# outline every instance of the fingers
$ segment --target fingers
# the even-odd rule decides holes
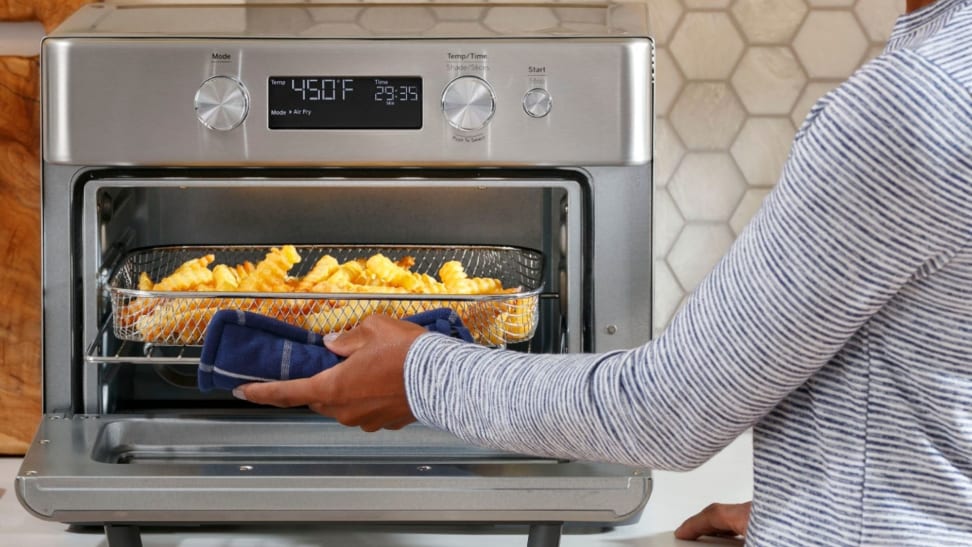
[[[407,425],[417,420],[409,414],[408,418],[399,420],[392,419],[390,420],[384,416],[375,416],[356,425],[366,432],[374,432],[382,429],[391,430],[397,430],[401,429]]]
[[[409,417],[408,419],[402,420],[388,424],[382,427],[385,429],[392,430],[397,430],[401,429],[410,424],[415,422],[417,420],[413,417]]]
[[[321,377],[329,372],[325,371],[315,376],[301,379],[260,383],[252,383],[239,386],[233,390],[233,395],[237,397],[254,403],[287,408],[292,407],[308,405],[322,399],[322,386],[326,385],[326,381],[322,381]]]
[[[416,421],[414,418],[410,418],[410,419],[387,423],[375,422],[370,422],[359,425],[362,430],[366,432],[375,432],[382,429],[391,430],[399,430]]]
[[[417,420],[407,406],[403,408],[393,404],[389,404],[387,400],[378,399],[352,404],[332,404],[324,402],[315,402],[308,405],[313,412],[333,418],[344,426],[359,427],[365,431],[372,432],[381,429],[399,429]]]
[[[408,349],[417,337],[426,331],[419,325],[382,316],[367,317],[358,327],[324,343],[335,353],[348,357],[343,362],[308,379],[247,384],[234,389],[234,395],[252,402],[282,407],[307,406],[314,412],[335,418],[340,424],[359,427],[366,431],[376,431],[383,428],[399,429],[415,420],[408,403],[404,383],[404,363]]]
[[[326,338],[324,342],[326,347],[331,351],[341,356],[346,357],[366,346],[373,341],[376,334],[382,328],[380,324],[391,319],[380,315],[373,315],[365,318],[362,321],[357,327],[343,333],[335,338]]]
[[[383,345],[405,343],[409,343],[425,331],[422,327],[406,321],[395,319],[387,316],[375,314],[367,317],[356,327],[342,334],[336,338],[325,340],[325,346],[334,353],[346,357],[370,345],[375,346],[379,341]]]
[[[329,337],[325,337],[324,342],[325,347],[339,356],[346,357],[365,346],[368,341],[369,335],[359,326],[343,333],[333,338]]]
[[[693,540],[706,535],[745,535],[751,507],[751,502],[737,504],[724,504],[714,503],[709,505],[699,513],[689,518],[675,531],[675,538]]]

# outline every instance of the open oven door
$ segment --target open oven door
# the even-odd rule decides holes
[[[78,524],[105,524],[112,547],[135,545],[139,525],[178,524],[296,522],[471,523],[530,524],[530,547],[558,546],[562,523],[620,524],[639,514],[651,493],[650,473],[621,466],[540,459],[472,447],[447,434],[414,424],[401,430],[366,434],[319,417],[300,415],[273,418],[210,416],[176,417],[113,415],[46,415],[16,479],[16,492],[22,504],[40,518]]]

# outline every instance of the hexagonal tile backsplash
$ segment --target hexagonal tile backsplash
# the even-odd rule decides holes
[[[655,334],[664,329],[679,306],[720,258],[758,209],[780,175],[793,135],[814,102],[881,50],[898,15],[904,12],[905,0],[734,0],[728,1],[646,0],[657,44],[654,226],[655,268],[653,315]]]

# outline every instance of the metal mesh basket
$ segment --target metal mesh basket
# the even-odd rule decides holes
[[[160,247],[134,251],[124,258],[111,277],[107,288],[112,305],[114,333],[118,339],[166,345],[200,345],[210,318],[219,309],[240,309],[258,312],[322,334],[350,329],[367,316],[376,313],[403,317],[435,308],[448,307],[457,312],[478,343],[495,346],[529,340],[535,333],[542,280],[543,258],[539,252],[522,248],[487,246],[294,246],[301,258],[285,275],[290,284],[270,291],[162,290],[140,290],[139,279],[146,275],[157,283],[189,261],[213,254],[210,269],[221,263],[231,268],[248,262],[256,266],[266,258],[272,247],[242,246],[194,246]],[[394,261],[409,257],[415,261],[408,269],[411,273],[435,276],[443,263],[459,260],[468,278],[491,278],[499,281],[506,292],[494,294],[433,294],[294,291],[294,281],[305,277],[321,257],[329,255],[341,263],[365,259],[379,253]]]

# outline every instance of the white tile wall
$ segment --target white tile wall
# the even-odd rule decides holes
[[[762,202],[769,193],[771,189],[763,188],[752,188],[746,192],[733,215],[729,220],[730,227],[737,236],[753,217],[758,210]]]
[[[696,79],[725,79],[731,74],[734,66],[744,50],[745,44],[727,12],[723,11],[700,11],[686,14],[677,33],[668,45],[685,77]],[[697,54],[704,50],[704,55]]]
[[[742,231],[778,179],[794,133],[814,102],[852,73],[863,62],[879,54],[897,17],[904,12],[905,0],[734,0],[727,2],[688,0],[647,0],[659,47],[656,71],[655,212],[655,248],[654,323],[656,335],[667,325],[675,310],[728,249],[736,235]]]
[[[741,102],[726,81],[689,81],[683,88],[670,113],[669,118],[675,131],[687,148],[695,150],[723,150],[728,149],[745,120],[746,113]]]
[[[749,114],[758,115],[776,115],[785,114],[790,111],[806,81],[805,72],[789,47],[776,45],[750,46],[731,79],[732,85]]]
[[[667,257],[668,263],[682,289],[691,293],[725,253],[733,242],[734,236],[729,227],[727,222],[687,222],[677,237],[673,246]]]
[[[789,42],[799,28],[806,14],[808,9],[803,0],[737,0],[731,10],[735,20],[742,30],[747,40],[750,45],[767,44],[784,44]]]
[[[847,75],[857,67],[869,48],[869,41],[852,11],[812,11],[805,20],[792,43],[797,55],[811,77],[834,78],[841,78]]]
[[[747,181],[751,186],[771,186],[777,181],[789,151],[791,139],[794,133],[794,126],[788,118],[778,116],[770,117],[753,117],[748,118],[730,149],[730,153]]]
[[[731,158],[723,153],[691,153],[684,158],[669,183],[668,191],[687,222],[700,221],[725,222],[730,216],[746,190],[746,181]],[[720,191],[716,192],[712,191],[712,181],[718,181]]]

